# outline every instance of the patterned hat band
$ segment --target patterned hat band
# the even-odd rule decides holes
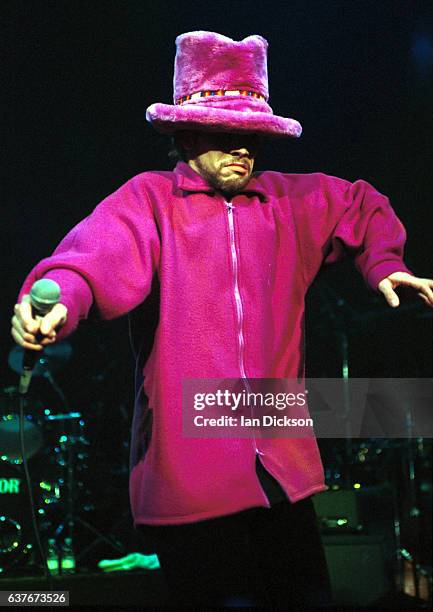
[[[227,90],[220,89],[216,90],[207,90],[198,92],[178,98],[175,104],[180,105],[203,97],[218,96],[247,96],[263,100],[266,100],[265,96],[259,93],[254,91],[244,90]]]

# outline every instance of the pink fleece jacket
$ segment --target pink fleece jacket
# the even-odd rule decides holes
[[[408,271],[402,260],[405,231],[386,198],[365,181],[350,182],[320,173],[298,175],[273,172],[255,173],[244,191],[233,197],[231,212],[221,195],[185,163],[179,162],[174,171],[151,171],[138,174],[104,200],[64,238],[52,256],[41,261],[27,277],[19,297],[28,292],[33,282],[45,276],[60,283],[63,303],[68,307],[68,320],[59,337],[66,337],[93,306],[104,320],[119,317],[140,304],[150,292],[153,275],[158,274],[160,285],[160,317],[152,352],[144,368],[144,382],[140,395],[148,401],[136,401],[131,446],[130,500],[135,524],[170,524],[185,523],[237,512],[255,506],[270,506],[255,471],[256,448],[253,439],[185,439],[182,435],[182,378],[240,378],[242,366],[248,378],[292,378],[304,376],[303,336],[304,296],[320,267],[350,254],[369,287],[376,289],[380,280],[395,271]],[[255,441],[264,467],[276,478],[292,502],[326,489],[318,446],[314,439],[263,438]],[[152,413],[151,440],[145,445],[142,423]]]

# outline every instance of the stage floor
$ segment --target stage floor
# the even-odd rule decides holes
[[[124,608],[135,608],[142,609],[147,607],[176,605],[175,601],[170,601],[168,589],[163,576],[161,570],[136,570],[130,571],[105,573],[85,571],[65,576],[53,576],[53,591],[69,591],[69,607],[94,606],[112,608],[118,610]],[[333,609],[340,611],[353,611],[359,609],[377,609],[400,610],[429,609],[425,602],[404,595],[394,596],[389,595],[366,607],[347,606],[342,603],[335,602]],[[12,591],[16,593],[30,591],[50,591],[46,580],[43,576],[22,575],[18,574],[0,577],[0,591]]]

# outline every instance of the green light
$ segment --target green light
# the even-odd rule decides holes
[[[337,522],[338,525],[341,526],[347,524],[347,519],[338,519]]]
[[[68,438],[67,436],[63,435],[59,438],[59,442],[61,443],[62,442],[66,442]]]
[[[2,455],[1,458],[3,461],[7,460],[7,456],[6,455]]]
[[[47,562],[47,566],[49,570],[54,570],[58,569],[58,560],[56,559],[48,559]]]
[[[355,489],[359,489],[361,488],[361,484],[359,483],[354,483],[353,488]]]
[[[44,481],[40,482],[40,488],[44,490],[51,491],[51,485],[48,483]]]
[[[70,569],[75,568],[75,565],[74,560],[70,559],[62,559],[61,564],[62,569]]]
[[[44,411],[45,415],[49,415],[51,411],[49,409],[45,409]]]

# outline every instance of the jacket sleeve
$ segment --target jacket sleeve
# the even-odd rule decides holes
[[[324,261],[325,265],[341,259],[347,253],[353,255],[356,268],[360,271],[366,282],[375,290],[380,281],[393,272],[402,271],[411,273],[403,262],[404,246],[406,239],[405,228],[393,210],[387,197],[381,194],[368,183],[362,180],[358,180],[347,187],[344,200],[344,211],[333,229],[330,245],[330,250]]]
[[[405,228],[393,210],[388,199],[367,182],[361,179],[351,183],[342,179],[321,174],[316,174],[316,188],[310,191],[313,195],[309,197],[310,206],[303,212],[306,234],[303,242],[304,256],[307,266],[307,284],[311,282],[322,264],[329,264],[339,261],[348,255],[353,257],[355,265],[367,284],[376,291],[379,282],[393,272],[402,271],[412,274],[403,261],[404,246],[406,239]]]
[[[59,339],[64,338],[76,328],[80,320],[87,317],[92,304],[102,319],[112,319],[130,311],[145,299],[149,293],[159,258],[160,242],[156,223],[143,185],[140,185],[139,177],[135,177],[100,203],[91,214],[72,229],[60,243],[51,256],[41,261],[28,275],[19,294],[19,302],[25,293],[29,293],[32,284],[41,278],[47,278],[57,281],[61,290],[61,301],[68,309],[68,320],[59,335]]]

